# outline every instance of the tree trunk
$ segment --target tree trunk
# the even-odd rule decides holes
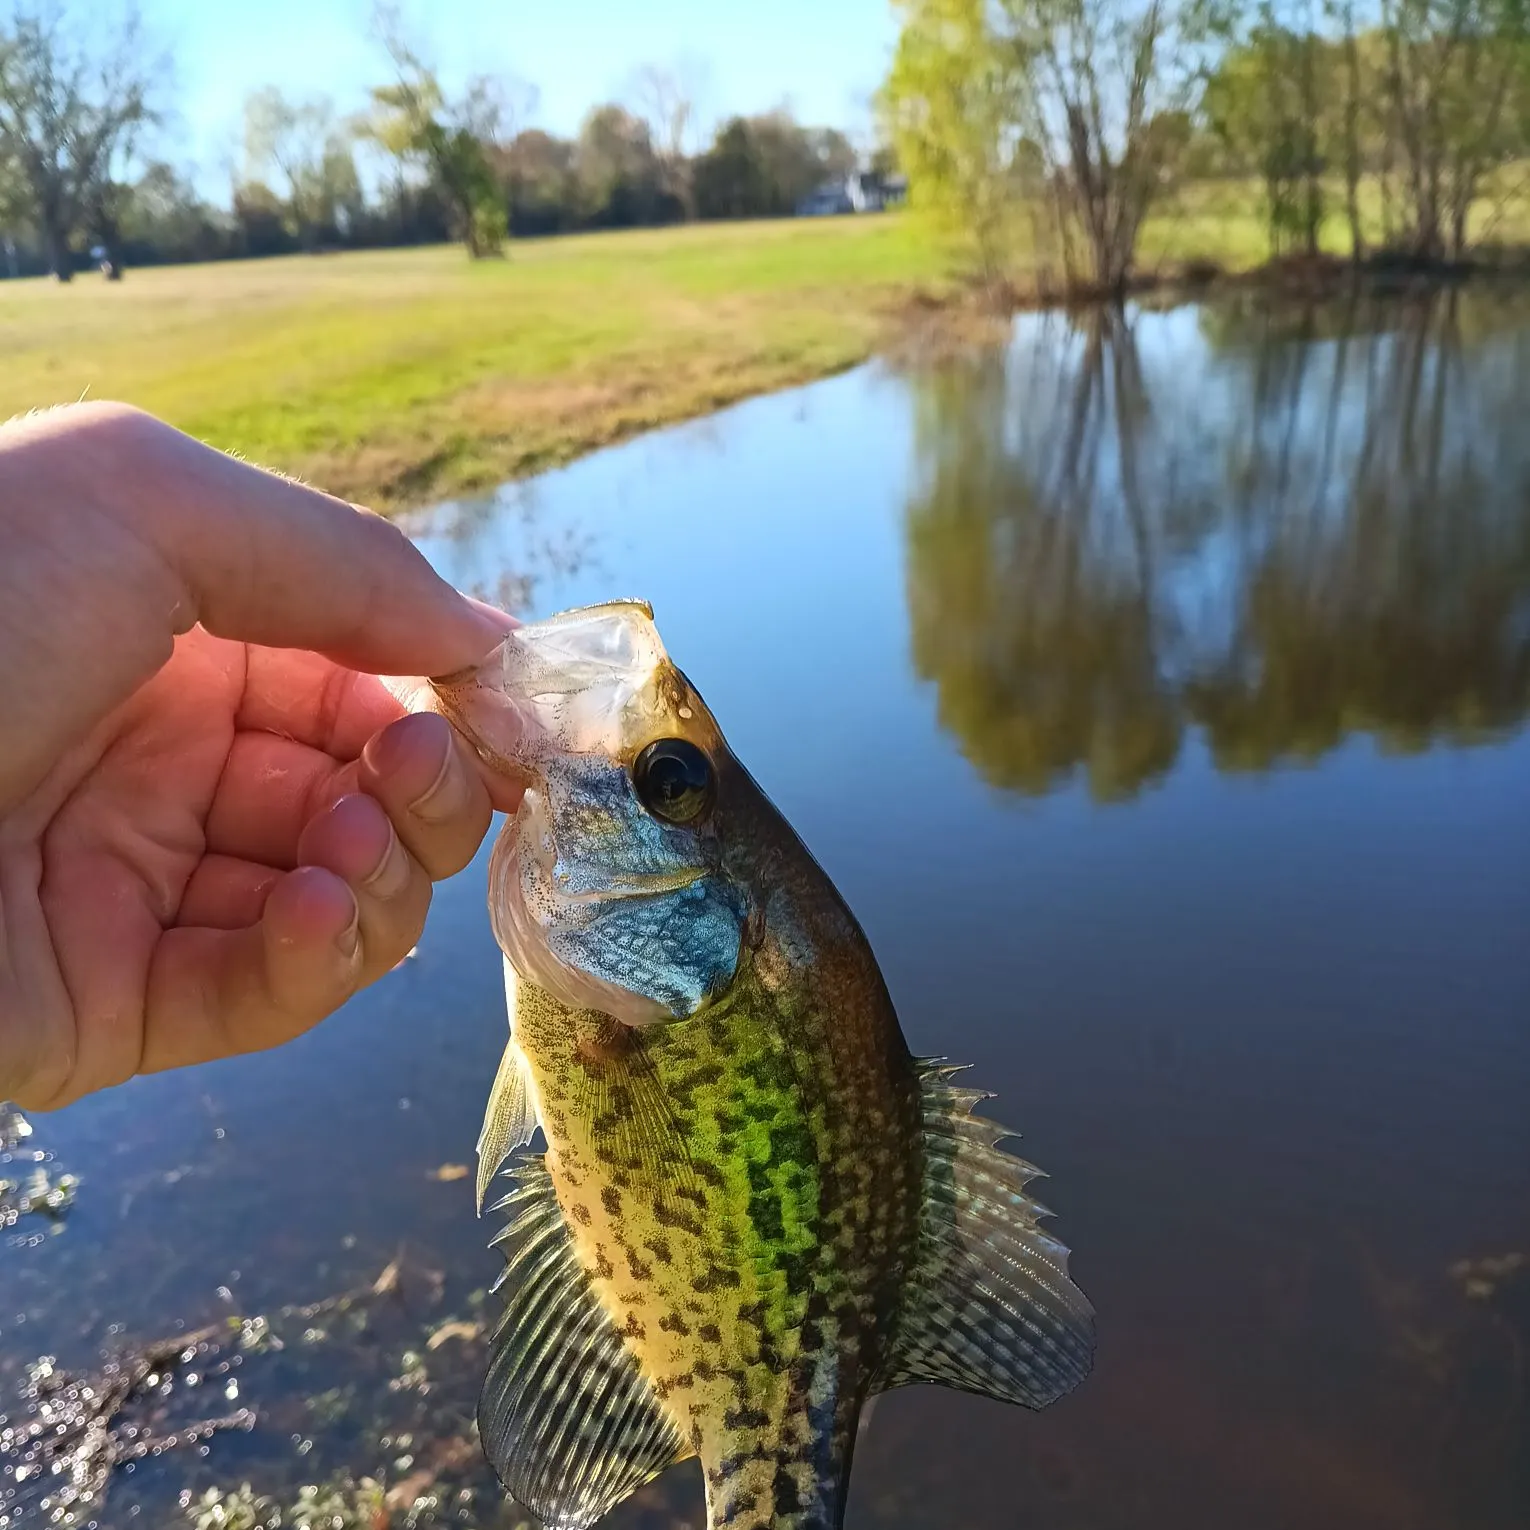
[[[1365,242],[1359,204],[1358,190],[1361,177],[1361,157],[1358,128],[1361,99],[1359,64],[1352,9],[1346,8],[1344,21],[1345,29],[1346,91],[1344,113],[1344,142],[1346,210],[1351,242],[1351,257],[1356,263],[1364,258]]]
[[[50,220],[44,230],[44,242],[49,271],[59,283],[71,282],[73,275],[73,263],[69,245],[68,233]]]

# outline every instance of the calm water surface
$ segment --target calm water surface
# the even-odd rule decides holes
[[[1530,1521],[1530,738],[1530,306],[1474,294],[1455,303],[1269,316],[1254,308],[1130,313],[1124,322],[1023,319],[1008,350],[917,373],[871,368],[606,453],[483,504],[445,507],[417,527],[426,552],[453,581],[540,612],[619,594],[642,595],[740,754],[839,883],[875,944],[913,1049],[966,1061],[1051,1179],[1045,1196],[1101,1319],[1098,1372],[1076,1395],[1041,1416],[926,1388],[879,1400],[858,1454],[850,1524],[866,1527],[1521,1527]],[[466,1182],[436,1172],[469,1161],[506,1023],[479,859],[441,893],[417,958],[314,1035],[278,1053],[139,1082],[36,1123],[38,1143],[84,1181],[64,1232],[0,1247],[0,1393],[37,1354],[90,1367],[104,1346],[320,1298],[364,1283],[401,1255],[407,1289],[349,1327],[320,1318],[284,1351],[202,1380],[206,1415],[247,1401],[260,1423],[117,1475],[99,1522],[174,1523],[178,1493],[247,1481],[277,1497],[336,1472],[439,1473],[480,1496],[453,1511],[470,1524],[515,1524],[459,1450],[483,1361],[471,1336],[422,1343],[445,1322],[470,1323],[496,1268]],[[683,1467],[612,1518],[617,1527],[700,1524],[699,1482]]]

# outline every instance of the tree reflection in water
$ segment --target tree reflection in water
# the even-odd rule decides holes
[[[1126,798],[1170,770],[1189,728],[1200,730],[1222,769],[1254,769],[1319,757],[1356,732],[1398,751],[1502,737],[1530,708],[1530,309],[1515,316],[1467,295],[1449,294],[1403,306],[1276,312],[1237,307],[1130,318],[1118,310],[1023,320],[1013,345],[936,369],[916,382],[918,475],[907,519],[914,664],[938,689],[940,718],[985,777],[1002,788],[1040,794],[1083,769],[1097,799]]]

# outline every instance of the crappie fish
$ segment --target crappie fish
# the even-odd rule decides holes
[[[835,1530],[842,1522],[859,1414],[877,1392],[928,1381],[1038,1409],[1070,1391],[1092,1368],[1093,1309],[1067,1275],[1067,1250],[1037,1224],[1047,1213],[1024,1189],[1038,1171],[996,1147],[1009,1132],[971,1112],[987,1096],[952,1084],[957,1069],[911,1056],[867,939],[826,875],[733,754],[703,700],[667,656],[646,604],[618,601],[521,626],[480,669],[431,682],[432,700],[492,766],[527,784],[525,799],[491,854],[489,911],[505,959],[511,1033],[479,1142],[478,1202],[513,1151],[543,1129],[546,1153],[519,1159],[502,1200],[503,1306],[478,1414],[483,1446],[508,1492],[558,1530],[583,1530],[672,1463],[700,1456],[710,1526]]]

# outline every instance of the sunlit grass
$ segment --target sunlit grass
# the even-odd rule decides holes
[[[65,288],[43,281],[0,284],[0,417],[86,395],[128,400],[215,444],[365,502],[389,506],[479,487],[556,462],[645,428],[853,365],[874,350],[890,309],[913,284],[939,284],[943,269],[896,216],[633,231],[517,244],[508,261],[472,264],[457,249],[435,248],[131,271],[119,287],[86,275]]]
[[[753,395],[826,375],[866,359],[888,333],[890,318],[914,289],[948,288],[957,269],[901,214],[597,234],[515,244],[507,261],[474,264],[453,247],[135,270],[118,286],[88,275],[63,288],[46,281],[0,282],[0,417],[88,395],[128,400],[221,447],[383,509],[483,487],[570,459],[595,447]],[[1204,257],[1235,273],[1259,265],[1270,253],[1261,187],[1254,179],[1191,184],[1165,202],[1143,228],[1139,264],[1146,270]],[[1349,249],[1340,185],[1330,187],[1323,246],[1338,254]],[[1038,261],[1026,218],[1017,219],[1013,273],[1022,292]],[[1501,241],[1530,240],[1530,217],[1519,206],[1489,231]],[[1380,192],[1369,182],[1361,190],[1371,239],[1381,236]],[[1491,209],[1485,200],[1473,228],[1486,231]]]
[[[1251,177],[1197,182],[1182,187],[1162,204],[1144,228],[1141,247],[1144,264],[1206,257],[1235,272],[1249,269],[1270,258],[1268,219],[1262,183]],[[1530,165],[1507,165],[1490,177],[1473,207],[1468,226],[1472,240],[1524,246],[1530,235]],[[1320,246],[1325,253],[1346,257],[1353,251],[1346,207],[1346,190],[1341,178],[1331,176],[1324,179]],[[1366,176],[1356,188],[1362,235],[1372,251],[1387,242],[1389,233],[1381,185],[1374,176]],[[1393,230],[1401,216],[1401,208],[1393,208]]]

